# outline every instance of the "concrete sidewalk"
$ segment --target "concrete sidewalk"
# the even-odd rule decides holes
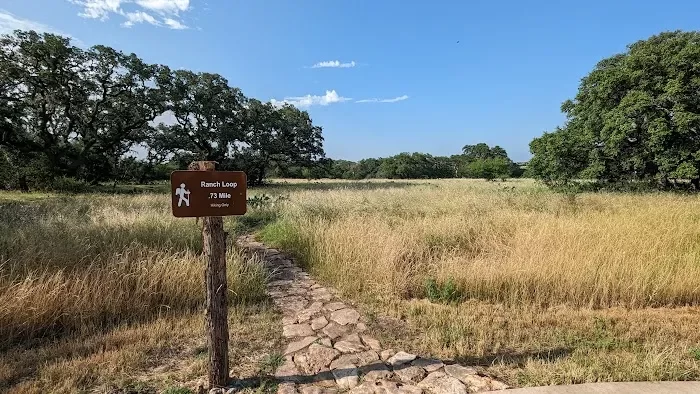
[[[700,382],[618,382],[614,383],[594,383],[573,385],[551,386],[516,389],[502,391],[509,394],[653,394],[700,394]]]

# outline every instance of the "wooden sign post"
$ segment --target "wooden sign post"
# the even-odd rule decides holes
[[[191,163],[188,171],[175,171],[171,174],[172,212],[175,217],[203,217],[202,237],[204,254],[206,258],[206,323],[209,364],[208,380],[210,388],[227,387],[229,376],[228,349],[228,318],[226,259],[226,236],[223,225],[223,216],[242,215],[246,213],[246,176],[244,172],[215,171],[215,162],[205,161]]]

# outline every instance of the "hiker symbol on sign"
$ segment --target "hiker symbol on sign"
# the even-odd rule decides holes
[[[183,202],[185,203],[185,206],[189,207],[190,203],[189,197],[190,193],[190,191],[186,189],[186,184],[182,183],[179,188],[177,188],[175,192],[176,196],[179,196],[178,205],[178,207],[181,207]]]

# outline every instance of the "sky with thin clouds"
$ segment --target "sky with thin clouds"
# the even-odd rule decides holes
[[[560,111],[561,102],[575,96],[580,80],[602,59],[624,51],[628,44],[668,30],[700,30],[700,2],[687,0],[663,2],[634,0],[570,2],[505,0],[498,2],[489,1],[317,0],[0,0],[0,33],[7,34],[16,29],[44,31],[70,37],[77,46],[87,47],[101,43],[129,53],[134,52],[148,62],[168,65],[172,68],[219,73],[249,96],[278,105],[291,104],[308,111],[316,123],[324,128],[326,154],[331,158],[355,160],[417,151],[445,156],[458,153],[463,145],[481,142],[504,147],[516,162],[529,159],[528,144],[533,138],[566,122]]]

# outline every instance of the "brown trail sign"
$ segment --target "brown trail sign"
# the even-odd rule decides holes
[[[175,217],[203,217],[203,225],[202,232],[204,253],[206,257],[206,324],[209,359],[209,374],[209,388],[226,387],[229,379],[228,342],[226,252],[226,234],[223,227],[223,216],[242,215],[246,213],[246,176],[245,172],[215,171],[215,162],[193,162],[187,171],[175,171],[171,174],[172,212]]]
[[[246,213],[246,173],[236,171],[189,171],[174,171],[171,175],[172,203],[172,212],[175,217],[196,217],[219,216],[242,215]]]

